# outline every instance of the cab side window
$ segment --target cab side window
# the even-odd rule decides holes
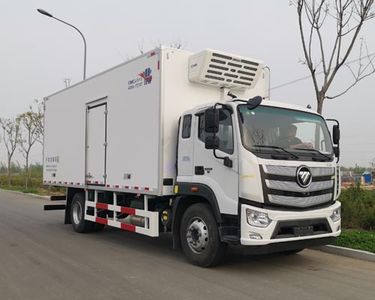
[[[219,109],[219,130],[216,136],[220,139],[218,151],[219,150],[229,154],[233,154],[234,150],[233,127],[231,115],[230,111],[226,109]],[[204,143],[207,136],[212,136],[212,133],[206,133],[204,127],[205,125],[204,114],[200,114],[199,119],[198,138]]]
[[[183,139],[188,138],[190,138],[191,132],[191,127],[192,115],[188,114],[190,115],[185,115],[183,118],[182,133],[182,137]]]

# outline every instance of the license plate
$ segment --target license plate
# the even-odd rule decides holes
[[[313,226],[303,226],[301,227],[294,227],[293,229],[295,237],[296,236],[303,236],[312,235],[313,233]]]

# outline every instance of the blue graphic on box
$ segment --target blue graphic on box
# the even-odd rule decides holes
[[[152,80],[152,69],[149,67],[142,72],[137,75],[140,76],[136,78],[128,81],[128,89],[132,89],[140,87],[146,85],[151,84]]]
[[[139,76],[141,76],[144,80],[144,85],[149,84],[151,83],[152,79],[152,72],[151,68],[146,68],[144,72],[140,73]]]

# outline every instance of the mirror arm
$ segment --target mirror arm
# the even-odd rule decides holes
[[[220,159],[222,159],[224,161],[224,165],[228,167],[232,168],[233,164],[232,160],[227,156],[223,157],[221,157],[217,156],[216,151],[216,149],[213,149],[213,153],[215,158]],[[214,110],[216,110],[216,107],[219,105],[221,105],[223,108],[228,110],[232,115],[233,111],[230,106],[228,106],[224,104],[220,103],[215,103],[215,105],[213,107]],[[214,132],[213,134],[214,140],[216,136],[216,132]]]
[[[325,119],[326,121],[330,121],[336,123],[339,128],[340,126],[340,124],[338,120],[336,119]],[[336,145],[339,147],[339,144]]]
[[[214,157],[218,159],[222,159],[225,166],[231,168],[233,167],[233,161],[229,158],[231,157],[226,156],[224,157],[220,157],[216,155],[216,149],[213,149],[213,151]]]
[[[215,158],[219,159],[223,159],[224,161],[225,157],[221,157],[217,156],[216,151],[216,149],[213,149],[213,153]]]
[[[326,119],[326,121],[330,121],[335,122],[339,127],[340,125],[340,124],[338,120],[336,119],[331,119],[333,118],[329,119]]]
[[[326,119],[326,121],[331,121],[335,123],[340,127],[340,124],[338,120],[337,119],[329,118],[331,119]],[[340,153],[337,157],[336,163],[338,163],[340,158]],[[340,147],[339,142],[336,147],[338,148],[338,151],[340,151]]]
[[[232,107],[229,106],[225,104],[217,102],[213,107],[213,109],[217,110],[216,109],[216,107],[220,105],[221,106],[223,107],[221,108],[228,110],[232,115],[233,111]]]

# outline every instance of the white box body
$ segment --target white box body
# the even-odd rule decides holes
[[[50,96],[45,99],[45,128],[43,181],[48,185],[76,187],[99,186],[103,189],[125,191],[162,196],[173,194],[172,185],[163,185],[163,179],[176,179],[176,154],[178,121],[183,112],[200,105],[217,102],[223,99],[223,91],[218,87],[189,81],[189,58],[193,54],[187,51],[169,48],[159,48],[106,71]],[[255,87],[251,89],[236,90],[236,94],[239,98],[246,99],[257,95],[266,96],[266,78],[259,78]]]

